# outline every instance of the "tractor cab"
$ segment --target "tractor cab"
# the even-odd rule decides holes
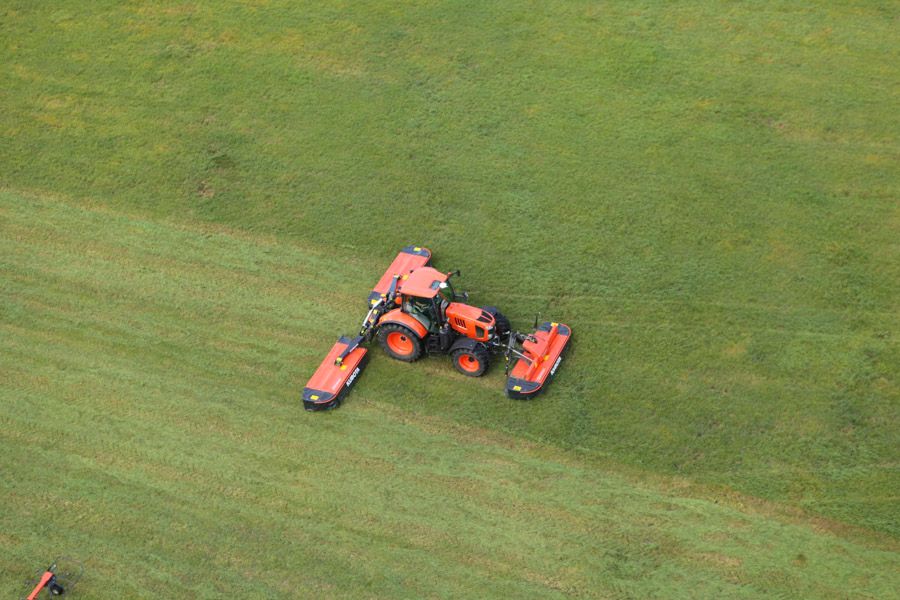
[[[487,311],[455,301],[459,298],[468,299],[468,294],[457,295],[450,282],[450,278],[459,272],[443,273],[430,267],[420,267],[401,277],[398,286],[398,293],[401,300],[401,311],[411,316],[421,323],[429,332],[434,333],[444,330],[451,330],[458,334],[480,341],[487,342],[493,335],[494,317]]]
[[[401,277],[398,286],[398,291],[402,312],[411,316],[420,322],[428,331],[433,333],[439,330],[444,318],[446,307],[449,303],[442,293],[448,286],[449,275],[436,270],[430,267],[420,267]]]
[[[436,299],[425,299],[412,296],[402,296],[401,311],[411,316],[417,320],[430,332],[435,332],[438,328],[440,321],[439,305]]]
[[[398,288],[402,312],[412,316],[421,322],[431,332],[437,332],[447,321],[447,311],[451,304],[456,304],[457,299],[468,299],[468,293],[457,294],[452,285],[450,278],[460,272],[443,273],[430,267],[422,267],[412,271],[400,280]]]

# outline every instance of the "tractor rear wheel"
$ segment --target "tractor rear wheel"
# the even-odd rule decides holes
[[[456,370],[464,375],[472,377],[477,377],[483,375],[488,367],[489,355],[487,351],[483,346],[478,345],[472,348],[459,348],[451,353],[451,359]]]
[[[377,335],[379,343],[387,354],[393,358],[399,360],[406,362],[412,362],[420,358],[424,350],[422,341],[418,336],[405,326],[394,324],[387,324],[380,327]]]

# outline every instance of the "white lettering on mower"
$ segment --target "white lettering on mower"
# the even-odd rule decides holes
[[[554,375],[560,363],[561,363],[562,357],[559,357],[550,371],[550,376]]]
[[[345,386],[349,388],[359,373],[361,368],[357,367],[351,375],[347,382]]]

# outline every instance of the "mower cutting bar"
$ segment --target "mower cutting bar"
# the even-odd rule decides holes
[[[302,394],[304,408],[311,411],[326,410],[337,407],[353,386],[368,360],[367,349],[359,345],[361,338],[349,338],[342,336],[333,346],[304,388]]]
[[[506,389],[507,397],[519,399],[532,398],[541,392],[555,375],[562,360],[562,356],[571,337],[571,329],[564,324],[543,322],[532,335],[532,340],[527,340],[522,343],[524,358],[519,358],[509,373]]]

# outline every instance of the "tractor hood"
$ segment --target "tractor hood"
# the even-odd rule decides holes
[[[453,302],[446,307],[446,316],[451,328],[461,334],[478,341],[486,341],[490,339],[495,322],[494,316],[482,309],[462,303]]]

